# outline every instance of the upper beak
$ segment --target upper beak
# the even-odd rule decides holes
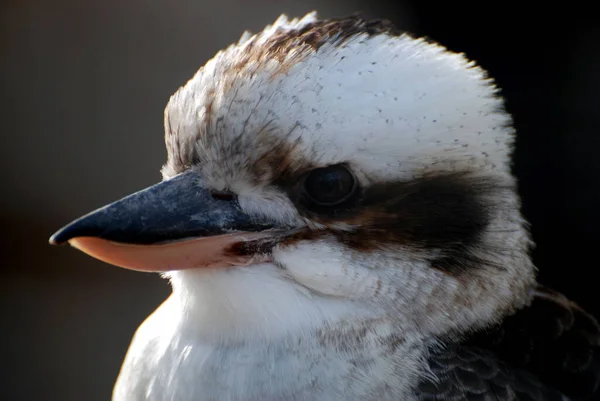
[[[55,233],[50,239],[50,243],[56,245],[67,242],[86,253],[103,261],[126,268],[148,271],[164,271],[200,267],[226,266],[250,263],[249,257],[232,252],[240,243],[267,238],[270,234],[262,232],[275,227],[274,222],[249,216],[242,211],[235,197],[217,198],[203,186],[197,175],[187,172],[140,191],[90,213],[72,222]]]

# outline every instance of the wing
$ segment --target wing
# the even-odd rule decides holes
[[[432,374],[421,381],[418,390],[421,401],[566,401],[570,400],[557,391],[546,386],[526,371],[513,368],[501,361],[492,353],[486,350],[459,344],[432,353],[429,362]]]
[[[600,399],[600,327],[594,318],[561,294],[539,286],[534,292],[534,298],[530,306],[505,319],[500,325],[484,332],[477,333],[461,343],[431,353],[430,363],[432,372],[437,378],[424,379],[420,385],[424,400],[561,400],[564,393],[572,401]]]

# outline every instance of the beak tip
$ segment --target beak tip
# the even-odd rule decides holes
[[[66,243],[70,238],[65,238],[65,231],[66,230],[62,229],[52,234],[48,241],[50,245],[62,245]]]
[[[64,226],[51,235],[49,242],[50,245],[63,245],[75,237],[88,236],[99,236],[99,231],[94,221],[93,220],[90,224],[88,216],[84,216]]]

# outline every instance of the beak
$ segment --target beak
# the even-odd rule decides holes
[[[234,197],[216,197],[203,186],[198,176],[191,172],[187,172],[140,191],[90,213],[78,219],[59,230],[50,239],[50,244],[57,245],[68,242],[76,248],[98,259],[117,266],[142,271],[165,271],[204,267],[223,267],[264,261],[265,253],[262,260],[255,255],[234,251],[242,249],[260,249],[260,246],[243,246],[249,242],[271,241],[273,231],[265,231],[276,227],[273,222],[252,217],[244,213]]]

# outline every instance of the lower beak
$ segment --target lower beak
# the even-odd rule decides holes
[[[82,251],[98,259],[117,266],[142,271],[164,271],[206,267],[220,267],[249,264],[268,260],[268,253],[250,254],[238,250],[247,248],[261,249],[261,245],[250,247],[243,245],[250,242],[270,244],[276,228],[274,222],[263,219],[254,218],[244,213],[234,197],[216,197],[202,185],[197,175],[192,172],[187,172],[140,191],[88,214],[78,219],[56,232],[50,239],[50,243],[56,245],[67,242]]]

